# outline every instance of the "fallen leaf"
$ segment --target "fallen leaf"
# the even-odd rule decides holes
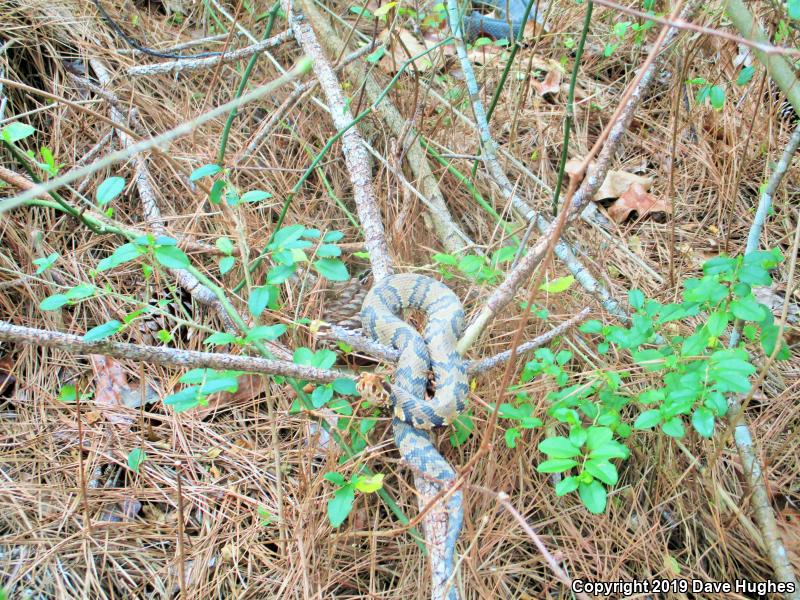
[[[594,201],[611,198],[619,198],[624,194],[630,190],[633,185],[637,185],[641,188],[642,192],[647,192],[650,188],[652,184],[652,179],[623,171],[618,171],[610,170],[601,186],[598,190],[594,197]]]
[[[619,198],[608,207],[609,216],[617,223],[623,223],[634,211],[641,218],[652,213],[668,213],[668,208],[664,201],[647,192],[644,186],[638,183],[633,183]]]
[[[561,88],[562,75],[560,70],[554,69],[555,70],[550,70],[541,82],[532,79],[531,84],[540,96],[544,96],[550,94],[557,95]]]
[[[130,391],[126,376],[120,363],[111,357],[99,355],[90,355],[90,360],[95,370],[96,375],[95,382],[95,395],[94,400],[95,404],[109,422],[129,428],[134,421],[132,416],[120,413],[119,409],[126,407],[122,395],[124,391]]]
[[[624,194],[635,184],[640,185],[646,193],[650,188],[652,184],[652,179],[624,171],[614,170],[609,170],[605,179],[593,198],[595,202],[606,199],[620,198]],[[580,167],[583,161],[579,159],[569,159],[565,166],[565,172],[569,177],[571,185],[575,179],[575,185],[579,184],[585,174],[580,172]],[[591,168],[595,165],[593,160],[588,167]]]

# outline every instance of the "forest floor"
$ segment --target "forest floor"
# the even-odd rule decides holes
[[[419,512],[413,478],[398,456],[385,410],[375,420],[361,402],[348,399],[369,442],[350,460],[318,429],[318,418],[337,419],[330,410],[297,410],[297,394],[280,379],[252,375],[195,409],[179,412],[159,401],[185,388],[184,369],[2,342],[0,359],[0,583],[10,598],[162,598],[177,595],[182,571],[188,598],[428,598],[429,566],[415,540],[376,494],[359,492],[346,522],[334,529],[326,507],[335,490],[325,473],[355,474],[363,464],[384,475],[383,488],[409,518]],[[739,454],[722,419],[710,440],[690,429],[680,441],[654,431],[633,431],[604,513],[590,514],[576,493],[556,497],[552,475],[536,472],[543,438],[567,431],[558,423],[526,429],[508,446],[510,420],[502,418],[491,448],[464,476],[465,523],[458,542],[459,588],[465,598],[570,598],[526,532],[496,498],[503,491],[570,577],[600,580],[671,579],[718,581],[775,579],[754,516]],[[701,276],[703,263],[721,253],[742,254],[761,190],[796,124],[762,67],[733,40],[684,30],[665,55],[611,165],[615,186],[594,204],[600,216],[576,222],[565,237],[589,271],[625,306],[631,288],[665,304],[679,301],[684,281]],[[129,68],[171,61],[136,52],[111,30],[91,1],[0,0],[1,128],[18,120],[36,130],[16,143],[33,157],[27,164],[44,180],[77,169],[125,147],[120,122],[135,141],[152,138],[233,99],[248,59],[176,73],[135,74]],[[160,234],[177,237],[198,270],[222,289],[236,309],[246,315],[269,266],[258,267],[240,291],[242,256],[255,257],[269,239],[288,193],[336,131],[319,86],[293,98],[291,82],[239,108],[225,146],[224,173],[201,178],[198,169],[217,160],[227,112],[144,154],[151,190],[162,217]],[[454,52],[445,45],[394,80],[387,96],[429,150],[428,159],[453,221],[470,240],[463,254],[444,248],[394,130],[374,111],[357,124],[370,148],[374,186],[395,268],[444,279],[463,301],[469,321],[505,275],[527,224],[474,164],[480,148],[463,73]],[[0,215],[0,319],[18,325],[79,334],[112,320],[126,324],[114,339],[193,350],[212,350],[203,339],[227,326],[216,311],[176,287],[170,271],[129,262],[105,271],[97,265],[127,241],[121,235],[94,231],[50,197]],[[539,212],[552,216],[569,84],[586,5],[556,0],[542,6],[547,27],[529,30],[490,121],[501,162],[520,196]],[[274,344],[288,359],[296,348],[337,350],[337,369],[374,368],[369,357],[316,335],[312,321],[347,322],[355,317],[372,279],[342,148],[337,140],[289,202],[283,224],[343,233],[338,244],[351,279],[333,284],[306,261],[259,313],[260,322],[289,327]],[[785,333],[792,357],[772,366],[745,410],[775,517],[791,562],[800,571],[800,421],[796,275],[788,280],[797,215],[800,168],[790,165],[762,235],[762,248],[779,248],[784,256],[761,300],[791,308]],[[575,89],[576,111],[568,158],[585,158],[651,47],[658,28],[642,28],[643,19],[595,5]],[[262,39],[270,5],[260,1],[105,1],[103,6],[130,37],[155,50],[204,39],[180,52],[233,50]],[[316,5],[351,52],[375,36],[387,41],[388,51],[357,58],[355,73],[387,86],[406,56],[445,38],[434,9],[419,7],[421,30],[415,33],[409,12],[390,11],[388,21],[342,1]],[[58,191],[66,203],[125,228],[150,232],[136,183],[137,160],[132,158],[90,173]],[[645,373],[623,352],[599,353],[595,337],[574,328],[547,346],[555,353],[567,349],[566,378],[577,383],[600,371],[622,375],[629,395],[661,384],[659,373]],[[508,402],[499,367],[474,378],[468,431],[437,433],[437,446],[457,470],[475,456],[495,402]],[[589,305],[592,319],[616,323],[592,294],[577,284],[540,293],[523,339],[543,334]],[[498,315],[467,355],[474,360],[510,349],[526,290]],[[489,42],[471,49],[484,101],[489,104],[508,58],[507,49]],[[291,37],[256,60],[247,90],[274,80],[303,55]],[[538,418],[544,418],[556,381],[543,375],[521,381],[526,354],[510,374]],[[26,190],[29,172],[3,149],[0,200]],[[209,203],[212,182],[223,178],[238,193],[265,191],[235,206]],[[340,77],[353,115],[370,105],[359,81],[343,71]],[[780,8],[764,2],[762,18],[793,47],[799,30],[779,23]],[[697,23],[729,31],[717,2],[694,16]],[[124,178],[124,188],[105,205],[96,190],[111,177]],[[565,282],[566,267],[555,259],[544,274],[548,282]],[[260,129],[278,109],[282,119],[251,149]],[[42,300],[70,291],[70,301],[43,311]],[[691,333],[698,317],[673,323],[673,334]],[[287,29],[279,14],[272,35]]]

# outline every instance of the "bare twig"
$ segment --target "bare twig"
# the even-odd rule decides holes
[[[100,354],[124,360],[131,360],[179,368],[211,368],[223,370],[227,369],[275,375],[282,375],[311,381],[328,382],[338,378],[355,378],[351,374],[341,371],[314,368],[298,365],[293,362],[237,355],[183,350],[166,347],[161,347],[106,341],[87,342],[81,336],[15,325],[0,320],[0,341],[55,348],[79,354]]]
[[[292,30],[287,30],[270,38],[246,47],[229,52],[219,56],[213,56],[196,59],[181,59],[173,61],[148,65],[135,66],[127,69],[128,76],[149,76],[190,71],[214,67],[218,65],[236,61],[278,46],[292,38]]]

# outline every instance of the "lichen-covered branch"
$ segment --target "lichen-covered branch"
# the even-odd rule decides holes
[[[123,360],[130,360],[178,368],[210,368],[224,370],[228,369],[272,375],[279,375],[320,382],[329,382],[339,378],[354,378],[352,374],[340,371],[302,366],[289,361],[267,359],[247,356],[183,350],[166,347],[159,347],[108,341],[85,341],[81,336],[15,325],[0,320],[0,341],[54,348],[83,355],[99,354]]]

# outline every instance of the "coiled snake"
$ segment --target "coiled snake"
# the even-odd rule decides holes
[[[400,355],[390,395],[394,409],[393,430],[396,443],[402,458],[422,475],[440,482],[455,481],[455,472],[432,444],[429,432],[432,428],[450,424],[464,409],[469,388],[465,362],[455,348],[462,331],[464,320],[464,310],[457,296],[445,285],[427,276],[405,274],[386,277],[379,281],[365,297],[361,313],[364,332],[374,339],[400,350]],[[455,546],[463,521],[462,492],[456,491],[451,495],[447,504],[448,519],[443,562],[433,565],[434,597],[440,597],[437,587],[448,581],[453,573]],[[401,319],[402,308],[417,308],[427,313],[427,322],[422,335]],[[435,395],[430,401],[425,401],[429,370],[434,373]],[[457,600],[457,593],[452,585],[447,600]]]

